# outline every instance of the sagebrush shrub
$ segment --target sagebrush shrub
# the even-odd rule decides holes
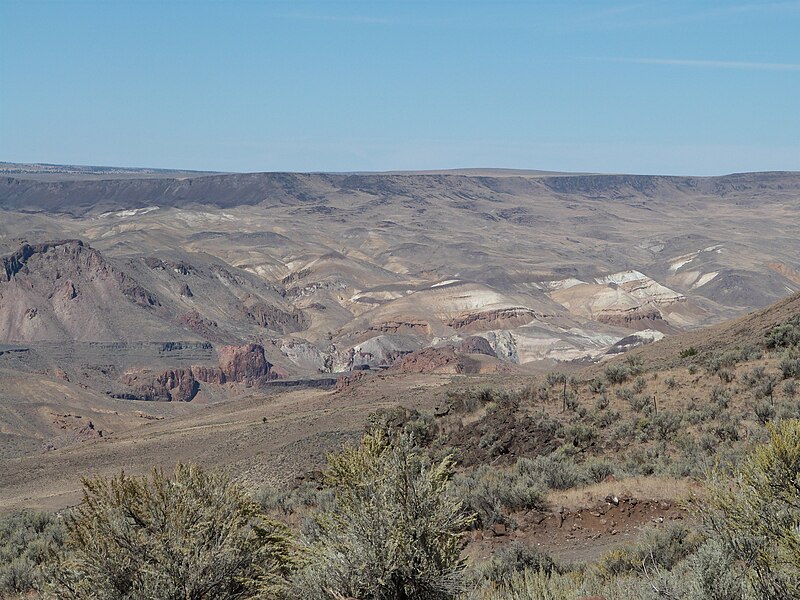
[[[740,566],[759,599],[772,600],[800,597],[800,547],[797,540],[797,531],[800,524],[800,431],[800,421],[792,419],[783,421],[770,429],[770,441],[759,447],[746,459],[733,483],[725,473],[717,473],[713,478],[705,516],[707,525],[730,557],[730,564]]]
[[[619,364],[609,366],[605,370],[605,376],[607,381],[612,384],[617,384],[624,383],[631,376],[631,370],[627,365]]]
[[[479,573],[481,578],[496,583],[508,583],[514,574],[529,570],[543,573],[547,575],[560,572],[560,568],[548,553],[533,546],[528,545],[515,541],[495,552],[491,559],[481,566]]]
[[[776,413],[775,408],[768,402],[760,402],[754,407],[754,411],[758,420],[761,424],[765,424],[774,418]]]
[[[779,366],[783,379],[800,379],[800,354],[795,350],[791,350],[784,353]]]
[[[170,477],[156,468],[149,477],[131,477],[124,474],[115,477],[84,480],[84,498],[67,520],[67,551],[59,564],[54,586],[57,597],[68,599],[101,598],[140,600],[155,598],[167,600],[270,598],[279,591],[293,559],[290,540],[285,527],[265,517],[243,489],[220,474],[206,472],[195,466],[178,465]]]
[[[0,518],[0,599],[42,590],[45,583],[52,578],[52,564],[54,556],[64,544],[64,531],[63,520],[60,516],[28,511],[24,511]]]
[[[777,349],[794,347],[800,345],[800,315],[795,315],[784,322],[771,328],[766,335],[766,344],[768,348]]]
[[[326,482],[334,492],[335,502],[332,508],[316,515],[317,528],[314,539],[307,540],[305,565],[295,574],[290,595],[297,599],[364,598],[379,600],[400,600],[408,598],[423,600],[442,600],[454,598],[461,588],[461,575],[464,565],[460,557],[463,534],[473,520],[460,501],[448,494],[448,485],[453,473],[453,463],[449,458],[437,463],[430,463],[408,435],[400,433],[392,436],[381,430],[365,434],[358,446],[350,447],[330,456]]]

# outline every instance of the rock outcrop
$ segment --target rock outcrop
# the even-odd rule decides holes
[[[405,356],[393,365],[389,370],[402,373],[448,373],[455,374],[479,372],[479,366],[470,359],[459,355],[452,348],[447,347],[443,348],[425,348],[411,353]]]
[[[180,316],[178,320],[178,324],[191,330],[200,335],[203,339],[212,340],[217,340],[220,336],[217,322],[204,318],[197,310],[192,310]]]
[[[248,344],[243,346],[224,346],[219,349],[219,365],[223,378],[223,382],[238,382],[253,385],[277,378],[277,374],[273,373],[273,365],[266,360],[264,349],[260,344]]]
[[[485,331],[495,329],[520,327],[529,323],[542,316],[529,308],[521,307],[511,307],[499,309],[480,311],[470,311],[462,313],[448,321],[447,325],[457,330],[476,331]]]
[[[613,311],[609,310],[598,313],[595,318],[598,322],[626,327],[630,327],[640,321],[650,322],[657,321],[661,321],[663,317],[660,311],[655,306],[644,306],[625,310]]]
[[[346,375],[342,375],[337,378],[335,386],[335,392],[340,392],[352,388],[354,385],[368,377],[367,373],[363,371],[359,371]]]
[[[199,389],[199,384],[191,369],[168,369],[161,373],[156,375],[151,371],[147,370],[128,372],[123,375],[123,383],[135,390],[133,395],[135,399],[151,401],[174,401],[187,402],[192,400],[196,395]]]
[[[158,297],[92,247],[77,238],[33,244],[23,243],[13,254],[0,258],[0,340],[28,341],[150,339],[170,339],[161,336],[172,327],[162,320],[165,313]],[[131,303],[148,311],[131,311]]]
[[[308,327],[308,322],[302,311],[297,309],[286,311],[278,307],[259,302],[254,304],[243,309],[247,317],[261,327],[274,331],[284,333],[289,333],[302,331]]]
[[[369,327],[369,331],[375,331],[386,334],[413,334],[430,335],[431,329],[429,323],[423,320],[407,319],[401,320],[392,320],[374,324]]]
[[[456,351],[463,354],[482,354],[494,357],[498,356],[490,344],[485,338],[478,336],[469,336],[463,340],[459,345],[455,347]]]
[[[344,368],[351,369],[367,366],[371,368],[379,368],[391,366],[399,359],[408,354],[421,348],[422,344],[419,339],[413,336],[399,335],[380,335],[365,341],[353,347],[349,355],[348,363]]]
[[[132,370],[125,373],[122,378],[122,383],[129,388],[128,392],[113,395],[120,398],[151,401],[178,401],[187,402],[192,400],[200,389],[200,383],[224,384],[229,383],[242,383],[248,385],[258,385],[274,379],[285,378],[288,374],[285,370],[275,367],[266,360],[263,346],[256,344],[249,344],[242,346],[223,346],[218,351],[218,366],[196,365],[189,368],[178,368],[168,369],[160,373],[147,369]]]

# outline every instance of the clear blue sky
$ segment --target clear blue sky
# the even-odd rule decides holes
[[[68,1],[0,0],[0,160],[242,171],[329,171],[489,167],[698,175],[757,170],[800,170],[800,2],[709,2],[673,0],[660,2],[384,1]]]

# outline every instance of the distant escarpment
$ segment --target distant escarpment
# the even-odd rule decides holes
[[[92,212],[147,208],[155,204],[161,207],[186,207],[196,205],[210,205],[222,208],[258,205],[291,205],[318,204],[335,195],[360,193],[381,197],[402,197],[408,200],[422,200],[438,193],[460,198],[476,195],[532,195],[557,194],[590,197],[668,196],[676,193],[718,195],[769,190],[800,192],[800,175],[788,172],[734,174],[718,177],[673,177],[642,175],[576,175],[528,177],[498,177],[455,174],[357,174],[291,173],[199,174],[195,176],[91,179],[71,178],[45,180],[19,175],[0,178],[0,208],[25,211],[44,211],[81,215]]]

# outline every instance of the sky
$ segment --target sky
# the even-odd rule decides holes
[[[676,0],[643,2],[458,0],[357,1],[0,0],[0,161],[232,171],[367,171],[489,167],[567,171],[699,175],[768,170],[800,170],[800,2]]]

